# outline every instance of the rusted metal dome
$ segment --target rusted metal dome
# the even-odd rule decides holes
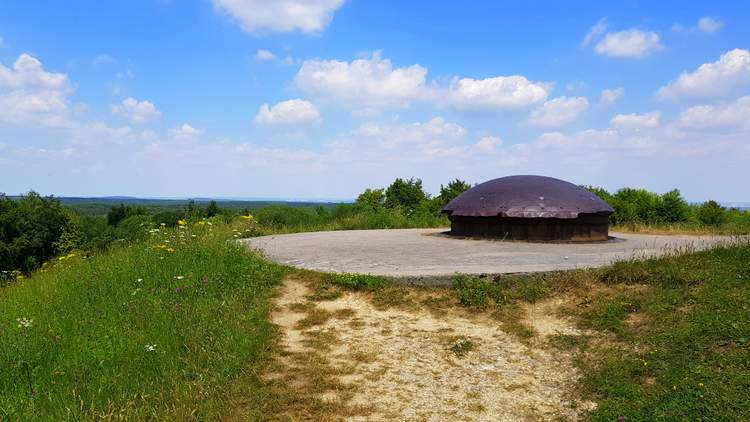
[[[566,219],[577,218],[580,213],[609,215],[615,211],[610,206],[594,194],[572,183],[551,177],[530,175],[518,175],[494,179],[478,185],[464,192],[446,205],[442,211],[450,216],[490,216],[536,218],[562,218]]]
[[[500,178],[488,181],[471,188],[454,199],[443,208],[442,212],[448,215],[452,223],[451,234],[466,236],[497,237],[521,240],[567,240],[571,241],[604,240],[608,239],[608,216],[614,211],[609,205],[594,194],[574,184],[551,177],[528,175],[519,175]]]

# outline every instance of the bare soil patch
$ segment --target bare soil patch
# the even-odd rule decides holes
[[[474,317],[456,312],[435,313],[424,309],[377,308],[367,294],[347,292],[334,300],[315,302],[306,299],[311,291],[300,278],[287,277],[271,318],[282,330],[282,353],[268,377],[293,381],[295,390],[318,403],[305,408],[304,413],[292,409],[289,416],[295,419],[314,419],[322,417],[318,410],[324,409],[326,417],[348,420],[477,420],[498,421],[576,419],[581,412],[592,407],[594,403],[578,401],[571,392],[579,376],[572,363],[570,355],[548,346],[543,339],[554,334],[577,335],[582,334],[568,320],[557,315],[562,301],[553,299],[527,306],[522,320],[537,332],[539,338],[523,341],[502,330],[499,322],[485,317]]]

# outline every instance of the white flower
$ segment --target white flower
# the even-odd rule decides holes
[[[179,275],[174,277],[175,279],[180,280],[184,279],[184,276]]]
[[[34,319],[20,318],[15,319],[18,323],[18,327],[21,328],[30,328],[33,324]]]
[[[157,344],[146,344],[145,346],[145,350],[148,352],[152,352],[156,351]]]
[[[167,225],[164,223],[160,223],[161,226],[164,227]]]
[[[138,278],[137,281],[137,282],[141,282],[144,280],[142,278]]]

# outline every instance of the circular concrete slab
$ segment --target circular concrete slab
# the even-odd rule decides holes
[[[399,230],[368,230],[313,232],[268,236],[241,240],[250,247],[261,250],[269,258],[280,263],[301,268],[329,272],[361,273],[413,279],[447,278],[456,273],[475,274],[499,274],[536,272],[604,266],[614,261],[633,257],[654,256],[678,250],[704,249],[720,242],[729,241],[727,236],[670,236],[612,233],[619,241],[583,244],[563,243],[533,243],[451,238],[440,234],[448,229],[403,229]]]

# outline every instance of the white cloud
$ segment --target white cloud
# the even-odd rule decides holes
[[[609,121],[613,127],[622,128],[638,129],[645,128],[651,128],[658,127],[660,123],[661,113],[659,112],[649,112],[651,113],[639,114],[618,114]]]
[[[502,145],[502,141],[501,138],[494,136],[484,136],[478,140],[475,146],[479,151],[486,153],[491,153],[495,152],[498,147]]]
[[[606,18],[601,18],[595,25],[591,27],[581,43],[581,47],[585,47],[589,45],[593,40],[597,38],[601,35],[606,32],[608,26]]]
[[[0,64],[0,122],[15,125],[37,125],[53,127],[62,127],[70,124],[69,117],[70,110],[68,99],[72,91],[66,74],[48,72],[44,70],[41,62],[36,58],[27,54],[21,54],[10,69]]]
[[[694,129],[719,128],[750,128],[750,96],[743,96],[729,103],[711,106],[705,105],[690,107],[682,113],[679,119],[679,123],[682,127]]]
[[[38,59],[28,54],[22,53],[18,58],[13,65],[12,69],[6,67],[0,64],[0,88],[4,87],[8,88],[39,89],[47,89],[62,90],[68,88],[68,80],[67,75],[60,73],[53,73],[47,72],[43,69],[42,64]]]
[[[702,32],[707,33],[712,33],[717,31],[724,26],[724,22],[715,19],[709,16],[700,18],[697,25],[697,29]]]
[[[534,125],[551,127],[564,125],[573,121],[583,112],[588,108],[589,102],[585,97],[559,97],[545,102],[541,108],[532,111],[526,122]]]
[[[657,96],[662,99],[697,98],[704,98],[719,97],[734,93],[739,89],[750,85],[750,51],[742,49],[734,49],[722,55],[718,61],[703,64],[693,72],[686,72],[680,75],[678,79],[660,88],[657,92]]]
[[[544,101],[550,91],[550,87],[544,84],[532,82],[522,76],[516,75],[512,76],[500,76],[481,79],[464,78],[460,79],[454,78],[448,90],[446,101],[455,108],[467,110],[515,110],[524,109]]]
[[[613,104],[621,98],[624,94],[624,88],[620,87],[612,89],[605,89],[601,91],[600,98],[600,102],[608,105]]]
[[[364,123],[353,132],[354,137],[371,141],[376,141],[378,145],[390,149],[406,145],[415,145],[424,148],[449,145],[465,137],[466,131],[462,126],[447,121],[441,117],[436,117],[426,122],[385,124],[377,123]]]
[[[663,46],[660,42],[660,38],[657,33],[649,31],[643,31],[639,29],[631,29],[622,31],[607,33],[604,38],[596,44],[595,49],[597,53],[614,57],[638,58],[642,58],[652,53],[663,50]]]
[[[269,61],[274,60],[276,59],[276,55],[270,51],[265,49],[258,49],[256,53],[255,57],[257,60],[264,61]]]
[[[412,100],[425,98],[428,90],[425,85],[426,69],[417,64],[405,67],[394,68],[390,60],[381,58],[380,52],[375,52],[370,59],[358,59],[351,62],[316,60],[308,60],[303,63],[295,78],[295,85],[302,91],[310,95],[327,100],[348,105],[355,105],[368,108],[375,108],[391,106],[406,106]]]
[[[303,125],[320,121],[320,114],[315,105],[308,101],[300,99],[293,99],[280,102],[271,107],[267,104],[263,104],[260,108],[254,120],[260,124],[278,126]]]
[[[194,127],[187,123],[183,123],[181,126],[171,129],[170,131],[175,138],[191,138],[199,136],[203,133],[203,130],[198,129]]]
[[[254,33],[267,31],[274,32],[287,32],[297,30],[307,33],[317,33],[323,30],[331,21],[336,10],[343,5],[344,0],[213,0],[216,9],[231,16],[245,32]]]
[[[118,105],[112,105],[111,110],[113,114],[119,115],[125,118],[134,124],[142,124],[157,120],[161,117],[161,112],[156,108],[154,104],[148,101],[139,101],[129,96]]]

